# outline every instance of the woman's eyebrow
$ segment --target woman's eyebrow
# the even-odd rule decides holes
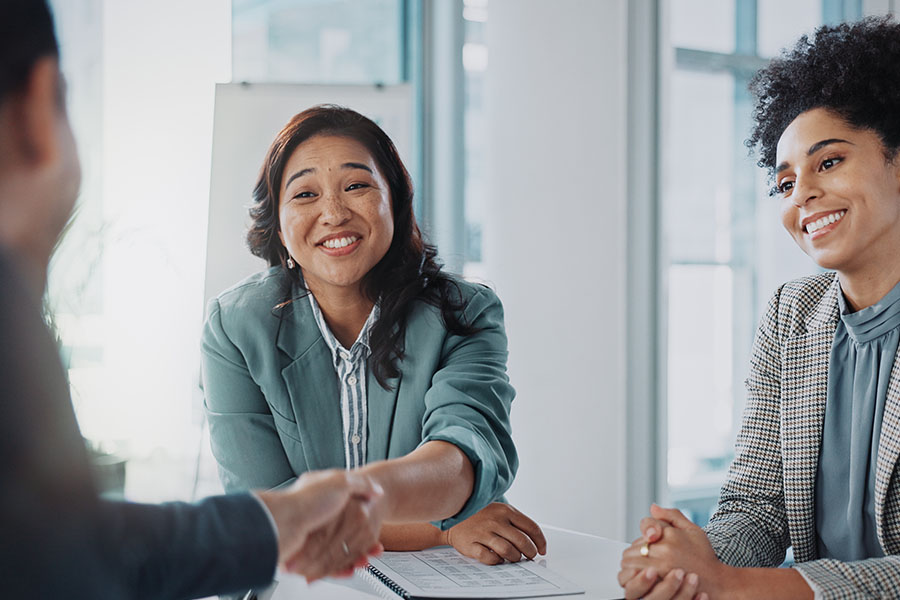
[[[286,189],[291,182],[296,179],[305,175],[313,173],[317,170],[311,166],[310,168],[306,168],[294,173],[286,181],[283,187]]]
[[[852,142],[843,139],[835,138],[830,138],[818,142],[812,145],[809,149],[807,153],[808,157],[817,151],[826,146],[836,143],[845,143],[853,145]]]
[[[368,173],[373,173],[373,170],[368,166],[362,163],[350,162],[342,164],[342,168],[347,169],[360,169],[370,172]]]
[[[807,156],[810,156],[822,148],[835,143],[844,143],[854,145],[853,143],[843,139],[837,138],[829,138],[815,143],[808,149]],[[776,174],[781,172],[790,166],[788,162],[783,162],[776,167]]]

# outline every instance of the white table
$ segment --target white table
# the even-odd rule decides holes
[[[543,530],[548,540],[548,555],[536,559],[586,590],[586,594],[571,596],[553,596],[547,598],[565,598],[569,600],[606,600],[622,598],[623,594],[616,579],[622,552],[628,544],[595,536],[543,525]],[[300,600],[313,598],[324,600],[369,600],[378,595],[357,577],[343,580],[329,579],[307,584],[304,578],[298,576],[279,574],[278,581],[271,587],[258,595],[259,600]]]

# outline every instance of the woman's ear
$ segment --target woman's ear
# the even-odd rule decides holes
[[[12,136],[15,150],[20,160],[26,162],[31,169],[41,169],[52,165],[58,161],[62,150],[59,129],[64,108],[61,99],[61,79],[57,58],[48,56],[38,60],[32,68],[24,89],[10,98],[12,114]]]

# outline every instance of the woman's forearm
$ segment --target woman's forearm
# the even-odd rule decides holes
[[[441,441],[429,441],[404,457],[373,463],[359,469],[384,489],[385,517],[386,522],[403,523],[431,521],[446,519],[456,514],[461,510],[472,493],[474,485],[474,468],[465,454],[455,445]]]
[[[414,551],[448,544],[447,531],[442,531],[428,523],[395,524],[386,524],[382,527],[379,540],[387,551]]]

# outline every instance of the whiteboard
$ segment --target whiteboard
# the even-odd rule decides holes
[[[267,150],[277,134],[294,115],[316,104],[329,103],[345,106],[363,114],[378,123],[393,140],[404,163],[410,164],[412,144],[413,105],[411,87],[407,84],[389,86],[270,84],[217,84],[215,98],[204,303],[246,276],[267,268],[266,262],[252,255],[247,247],[245,238],[249,223],[248,209],[252,202],[252,191]]]

